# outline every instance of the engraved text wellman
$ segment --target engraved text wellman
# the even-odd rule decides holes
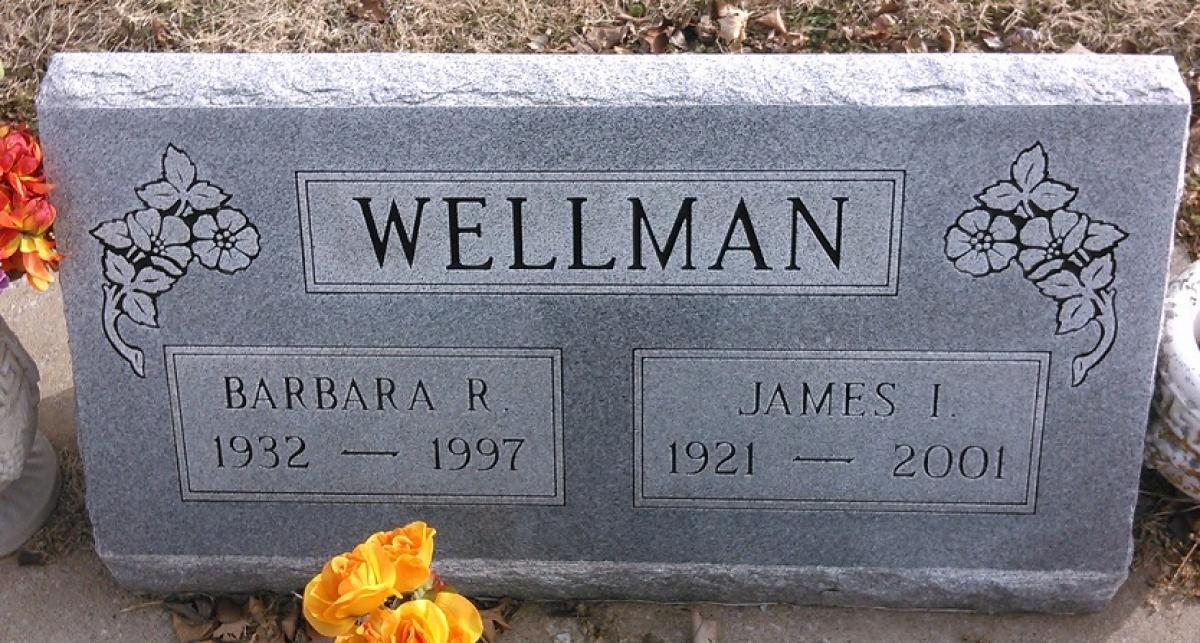
[[[415,196],[407,221],[395,199],[386,206],[386,218],[379,215],[376,200],[369,197],[355,197],[366,233],[380,268],[386,264],[393,238],[399,243],[403,261],[411,268],[421,247],[421,235],[444,234],[448,242],[445,270],[554,270],[564,258],[567,270],[645,270],[650,268],[724,271],[727,258],[740,252],[755,270],[802,270],[797,261],[799,235],[811,235],[828,261],[838,268],[841,262],[843,221],[849,196],[838,195],[827,204],[834,219],[827,230],[818,225],[808,205],[799,197],[791,197],[774,212],[752,215],[742,197],[731,213],[719,220],[723,231],[719,245],[696,252],[694,230],[698,197],[683,197],[668,228],[655,230],[641,198],[627,196],[629,249],[626,257],[589,255],[584,222],[588,197],[577,196],[568,197],[557,215],[570,230],[570,248],[526,248],[525,235],[527,197],[507,196],[500,205],[482,196],[443,196],[436,205],[432,196]],[[494,233],[506,237],[511,251],[502,257],[469,252],[470,239]],[[789,241],[780,256],[767,256],[759,239],[759,226],[785,227]],[[680,259],[671,261],[676,252]]]

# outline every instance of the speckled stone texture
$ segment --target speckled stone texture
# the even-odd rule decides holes
[[[1101,608],[1125,578],[1190,100],[1170,58],[1109,56],[756,56],[604,57],[404,55],[65,55],[53,59],[38,105],[49,176],[58,185],[66,306],[76,385],[76,417],[98,550],[122,585],[159,592],[299,587],[324,559],[378,529],[420,518],[437,525],[442,572],[466,592],[527,597],[782,602],[982,610],[1077,611]]]

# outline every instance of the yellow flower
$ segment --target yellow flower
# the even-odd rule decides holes
[[[434,602],[427,600],[406,601],[394,610],[378,609],[363,623],[354,628],[352,633],[337,638],[335,643],[450,643],[450,629],[446,615]]]
[[[483,633],[482,617],[472,602],[466,598],[456,593],[444,591],[436,594],[434,601],[439,606],[445,614],[450,628],[449,643],[476,643],[481,637]]]
[[[400,594],[411,592],[425,585],[430,577],[430,567],[433,554],[436,531],[421,521],[416,521],[388,532],[377,532],[368,538],[367,543],[374,543],[380,545],[395,567],[395,593]]]
[[[349,633],[355,629],[357,619],[372,612],[394,594],[395,566],[379,544],[369,541],[356,547],[352,552],[335,557],[327,563],[322,571],[309,582],[304,591],[303,609],[306,620],[323,636],[332,637]]]

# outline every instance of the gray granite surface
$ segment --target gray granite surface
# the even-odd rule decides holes
[[[1073,611],[1100,608],[1124,579],[1188,114],[1188,98],[1170,58],[1086,56],[604,57],[386,55],[266,56],[67,54],[53,61],[38,104],[49,176],[58,185],[66,303],[76,386],[76,414],[99,552],[123,585],[156,591],[296,587],[329,555],[384,527],[421,517],[439,527],[442,570],[466,591],[534,597],[793,602],[955,609]]]

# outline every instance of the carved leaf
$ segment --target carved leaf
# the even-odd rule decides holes
[[[133,290],[144,293],[151,294],[155,294],[163,292],[167,290],[171,287],[175,280],[174,278],[158,268],[146,267],[139,271],[133,281],[130,285]]]
[[[1083,285],[1094,291],[1098,291],[1107,286],[1113,281],[1115,264],[1111,255],[1107,254],[1096,258],[1081,269],[1079,278]]]
[[[1082,245],[1084,249],[1094,253],[1104,252],[1114,247],[1128,235],[1113,224],[1091,221],[1088,226],[1086,237]]]
[[[121,309],[128,315],[131,320],[140,325],[154,328],[158,327],[156,305],[152,297],[144,293],[134,291],[126,294],[121,303]]]
[[[1059,300],[1064,300],[1082,295],[1085,291],[1079,279],[1072,273],[1064,270],[1051,274],[1045,279],[1035,284],[1044,295]]]
[[[132,244],[132,240],[129,233],[129,228],[126,222],[122,219],[108,221],[91,230],[91,234],[111,249],[121,250],[129,248]]]
[[[1015,211],[1022,202],[1022,192],[1012,181],[1001,181],[990,186],[975,197],[981,204],[988,208],[1008,212]]]
[[[1058,325],[1056,334],[1064,334],[1081,329],[1096,316],[1097,310],[1092,301],[1083,297],[1073,297],[1060,303],[1057,319]]]
[[[179,201],[181,196],[179,191],[167,181],[163,180],[148,184],[136,190],[137,197],[148,207],[161,211],[167,210],[175,206]]]
[[[173,145],[169,145],[163,156],[163,178],[180,193],[185,193],[195,181],[196,173],[196,168],[189,158],[180,150]]]
[[[187,200],[194,210],[213,210],[218,208],[224,204],[230,197],[226,194],[217,186],[205,181],[200,181],[190,188],[187,195]]]
[[[125,286],[130,284],[135,277],[136,271],[133,265],[121,255],[106,250],[103,259],[104,275],[109,281],[119,285]]]
[[[1038,184],[1029,196],[1030,200],[1040,209],[1046,212],[1057,210],[1066,207],[1076,196],[1077,190],[1065,184],[1051,180],[1045,180]]]
[[[1034,186],[1048,178],[1047,170],[1048,160],[1044,149],[1039,142],[1035,145],[1021,152],[1011,167],[1011,178],[1022,191],[1028,194]]]

